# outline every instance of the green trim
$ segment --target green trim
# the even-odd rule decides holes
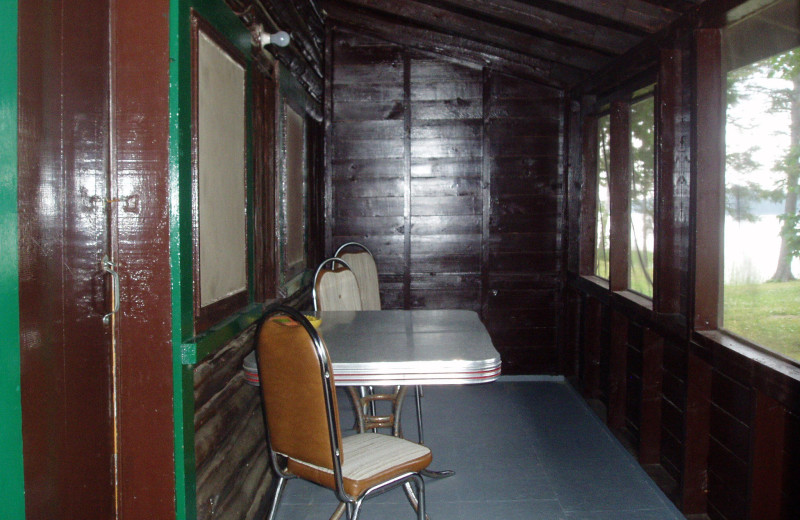
[[[172,303],[173,380],[176,516],[177,520],[197,520],[194,436],[194,363],[213,352],[255,320],[254,316],[260,315],[260,306],[251,305],[242,312],[198,337],[192,338],[194,332],[191,167],[191,14],[192,8],[231,42],[244,55],[251,72],[251,36],[239,19],[223,0],[170,0],[170,80],[169,101],[170,119],[169,154],[171,295]],[[252,141],[248,140],[248,211],[252,214],[252,194],[253,172]],[[252,73],[248,77],[246,94],[248,115],[252,113]],[[249,255],[252,255],[252,231],[248,232]],[[252,136],[252,120],[248,119],[248,135]]]
[[[181,13],[189,13],[187,0],[172,0],[170,6],[170,25],[169,48],[170,55],[169,128],[170,251],[172,316],[173,366],[173,408],[175,429],[174,438],[176,520],[194,520],[197,516],[193,417],[194,409],[192,372],[190,368],[183,368],[180,347],[186,329],[191,330],[192,324],[191,289],[192,291],[190,217],[181,218],[181,208],[191,207],[191,184],[180,179],[190,173],[190,154],[184,149],[190,127],[185,123],[191,113],[188,67],[180,65],[189,59],[189,17]]]
[[[238,336],[245,330],[261,318],[264,308],[262,304],[255,303],[251,305],[200,335],[181,344],[182,361],[183,365],[192,365],[201,361],[224,345]]]
[[[25,514],[20,361],[18,260],[18,212],[17,208],[18,144],[17,125],[18,121],[17,48],[18,21],[17,14],[18,4],[16,0],[0,3],[0,110],[0,250],[4,251],[0,258],[0,329],[4,338],[0,346],[0,469],[0,497],[4,518],[24,520]]]

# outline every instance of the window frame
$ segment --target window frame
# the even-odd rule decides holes
[[[692,169],[692,214],[694,218],[694,236],[692,244],[694,266],[692,327],[694,339],[704,345],[721,345],[790,376],[800,367],[800,361],[786,356],[723,327],[724,244],[726,149],[725,131],[727,106],[726,89],[728,71],[743,66],[745,62],[734,63],[726,56],[725,48],[731,44],[731,36],[724,33],[749,14],[743,11],[733,18],[727,27],[703,27],[695,30],[694,63],[696,124],[694,130],[692,147],[695,151],[695,162]],[[782,51],[760,47],[747,55],[754,62]]]

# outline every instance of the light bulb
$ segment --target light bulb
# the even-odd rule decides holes
[[[263,33],[261,34],[260,41],[261,45],[264,47],[271,44],[280,47],[285,47],[289,45],[291,37],[290,34],[284,31],[280,31],[273,34]]]

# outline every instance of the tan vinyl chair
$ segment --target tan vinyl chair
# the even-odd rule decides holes
[[[362,310],[361,298],[357,279],[347,262],[338,258],[328,258],[319,265],[315,274],[313,282],[312,295],[315,310],[324,311],[345,311]],[[330,268],[326,267],[330,263]],[[337,268],[336,263],[340,264]]]
[[[340,246],[333,256],[341,259],[349,265],[355,276],[358,284],[362,306],[362,310],[381,310],[381,305],[379,289],[378,273],[375,261],[373,255],[367,247],[357,242],[349,242]]]
[[[315,273],[312,295],[315,311],[345,311],[362,310],[361,304],[360,287],[349,263],[340,258],[332,257],[322,262]],[[367,392],[365,387],[346,387],[356,410],[356,427],[360,433],[379,428],[391,428],[395,436],[401,436],[399,417],[406,392],[404,387],[397,386],[391,393],[381,393]],[[388,414],[379,416],[376,412],[377,402],[388,402],[391,408]],[[326,267],[330,262],[331,268]]]
[[[372,433],[361,433],[346,437],[341,435],[332,367],[324,341],[303,315],[290,307],[276,306],[267,311],[256,332],[256,353],[260,378],[270,464],[278,480],[268,517],[273,519],[287,480],[298,477],[332,489],[341,503],[334,516],[346,509],[348,518],[354,520],[358,517],[363,499],[395,486],[415,484],[417,499],[408,498],[414,507],[416,501],[417,519],[425,519],[424,483],[419,473],[430,464],[433,456],[427,447],[397,437]]]
[[[360,406],[363,423],[359,426],[360,430],[380,428],[391,428],[394,435],[401,435],[400,420],[400,410],[408,388],[407,386],[395,386],[391,392],[375,392],[374,387],[363,388],[357,393],[355,387],[349,387],[348,391],[356,406]],[[381,310],[378,274],[374,258],[370,250],[364,245],[357,242],[348,242],[343,244],[336,250],[334,257],[341,259],[349,265],[355,276],[358,284],[362,305],[362,310]],[[390,403],[393,412],[389,415],[377,415],[376,410],[376,404],[382,401]],[[417,396],[421,396],[421,390],[416,387]]]

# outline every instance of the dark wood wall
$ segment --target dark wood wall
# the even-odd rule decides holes
[[[563,191],[561,170],[560,123],[563,102],[561,92],[397,44],[336,28],[329,28],[329,72],[326,105],[326,249],[330,254],[339,244],[352,240],[363,242],[374,252],[378,266],[383,308],[459,308],[479,311],[502,355],[505,373],[556,373],[560,371],[557,344],[562,281],[561,248],[561,208]]]
[[[603,415],[612,431],[627,445],[685,514],[715,520],[757,520],[798,518],[800,486],[797,475],[800,404],[800,369],[715,330],[717,269],[716,215],[720,195],[713,172],[722,168],[719,150],[724,123],[721,95],[724,80],[717,29],[688,30],[681,27],[668,35],[648,59],[652,81],[656,81],[657,181],[660,194],[656,214],[656,287],[652,301],[625,291],[609,290],[608,283],[592,276],[594,211],[569,210],[570,229],[580,228],[580,235],[570,235],[571,263],[566,299],[570,334],[566,336],[566,352],[574,352],[579,364],[577,383],[586,397]],[[582,142],[591,142],[596,129],[589,116],[569,128],[570,189],[592,189],[591,180],[595,167],[590,146],[580,150]],[[601,96],[603,104],[626,91],[623,82]],[[584,111],[591,114],[595,98],[584,93],[579,98]],[[579,200],[578,194],[570,191],[569,204]],[[639,74],[643,64],[631,63],[632,70]],[[625,79],[626,69],[620,65],[618,76]],[[588,246],[580,242],[588,236]]]
[[[197,520],[243,519],[247,520],[264,518],[267,509],[271,479],[265,439],[265,432],[258,387],[246,384],[242,369],[243,358],[253,349],[252,342],[254,327],[252,327],[194,368],[195,413],[195,450],[197,493]]]

